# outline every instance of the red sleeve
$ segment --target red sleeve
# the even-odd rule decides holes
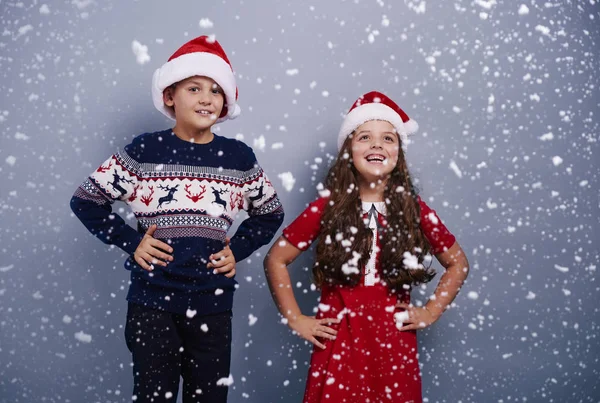
[[[320,198],[309,204],[309,205],[292,223],[283,230],[283,236],[294,246],[303,251],[307,249],[314,240],[318,237],[321,226],[321,217],[326,206],[328,198]]]
[[[432,253],[437,254],[445,251],[455,243],[455,237],[446,227],[433,209],[429,208],[426,203],[422,201],[419,196],[419,202],[421,213],[420,217],[421,219],[421,228],[424,234],[432,246]]]

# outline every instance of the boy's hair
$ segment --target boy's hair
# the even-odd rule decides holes
[[[334,164],[330,169],[326,179],[326,187],[330,192],[330,197],[322,216],[321,231],[316,250],[316,262],[313,268],[314,282],[320,287],[326,284],[345,285],[357,285],[362,274],[343,270],[353,260],[355,251],[360,254],[356,267],[361,268],[367,264],[371,250],[373,233],[362,217],[362,209],[359,191],[358,173],[353,164],[351,149],[352,133],[345,141]],[[386,225],[379,231],[381,278],[391,290],[402,292],[403,286],[429,282],[435,275],[435,270],[428,268],[411,269],[404,264],[403,254],[407,251],[417,257],[419,264],[423,264],[425,257],[431,251],[431,246],[420,227],[420,209],[416,190],[413,185],[402,148],[399,147],[398,161],[387,181],[384,193],[387,213],[385,217]],[[353,243],[348,247],[341,247],[337,240],[341,233],[343,238]]]

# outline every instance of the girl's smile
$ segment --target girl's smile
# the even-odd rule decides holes
[[[376,153],[374,153],[366,156],[365,158],[369,163],[379,165],[383,164],[387,164],[387,159],[384,155]]]

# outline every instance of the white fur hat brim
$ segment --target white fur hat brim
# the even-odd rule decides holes
[[[389,122],[393,125],[400,137],[401,141],[406,142],[407,136],[414,133],[418,130],[418,123],[410,118],[407,122],[403,122],[401,116],[392,108],[382,103],[366,103],[353,109],[346,115],[339,132],[337,142],[338,150],[341,150],[344,142],[349,135],[361,125],[372,120],[381,120]]]

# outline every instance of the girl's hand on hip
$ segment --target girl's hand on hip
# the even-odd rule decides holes
[[[422,307],[415,307],[415,305],[399,302],[395,305],[398,308],[404,309],[404,311],[395,313],[394,316],[398,330],[403,331],[422,329],[429,326],[440,318],[424,306]]]
[[[330,339],[331,340],[335,340],[337,333],[337,331],[326,325],[335,324],[339,324],[341,320],[337,318],[327,318],[317,319],[313,316],[300,315],[297,319],[289,322],[289,327],[301,337],[322,349],[327,347],[316,338]]]
[[[173,257],[169,254],[173,252],[173,249],[167,244],[154,238],[153,235],[157,227],[155,223],[154,225],[150,226],[133,254],[134,260],[144,269],[148,271],[153,271],[155,263],[166,268],[168,262],[172,261]]]

